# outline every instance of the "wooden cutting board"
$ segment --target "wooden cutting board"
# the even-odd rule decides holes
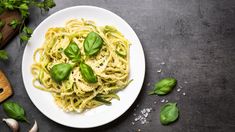
[[[9,82],[4,73],[0,70],[0,104],[2,102],[12,95],[13,93],[11,86]]]
[[[18,28],[14,29],[10,26],[9,25],[9,24],[12,20],[17,19],[19,21],[21,21],[21,16],[19,12],[20,11],[15,10],[11,11],[7,10],[3,12],[0,16],[0,20],[2,20],[5,24],[3,28],[1,29],[0,30],[1,34],[2,32],[3,37],[0,41],[0,49],[4,47],[9,41],[9,40],[17,34],[19,30],[19,25]]]

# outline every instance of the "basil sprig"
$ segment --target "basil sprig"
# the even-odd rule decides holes
[[[97,78],[94,73],[93,69],[88,65],[83,62],[80,63],[80,68],[81,74],[84,80],[88,82],[89,83],[96,83],[98,81]]]
[[[50,72],[50,74],[53,80],[54,80],[59,83],[64,80],[67,79],[72,69],[72,66],[69,64],[63,63],[59,63],[61,64],[57,64],[53,66]]]
[[[99,36],[100,35],[94,32],[90,32],[85,39],[84,44],[84,50],[86,55],[88,56],[92,56],[98,53],[102,47],[103,43],[103,39]]]
[[[149,94],[165,95],[172,91],[172,89],[176,86],[177,82],[178,81],[174,78],[165,78],[163,79],[162,79],[158,82],[155,84],[155,86],[154,90],[150,91]]]
[[[160,120],[161,124],[166,125],[167,125],[174,122],[178,119],[179,115],[179,110],[176,103],[168,103],[166,104],[160,108]]]
[[[24,121],[28,122],[25,115],[25,111],[24,111],[23,107],[16,103],[11,101],[6,101],[8,102],[3,103],[3,109],[5,113],[6,113],[8,117],[15,119],[19,121]]]
[[[80,50],[77,44],[73,42],[71,43],[70,43],[64,51],[64,54],[73,62],[79,62],[81,59],[81,55]]]
[[[88,65],[83,62],[81,62],[81,53],[79,48],[77,44],[73,42],[69,44],[64,51],[64,53],[74,64],[80,63],[79,65],[81,74],[84,80],[89,83],[95,83],[99,80],[97,80],[97,76],[94,73],[93,69]],[[83,47],[84,45],[84,51],[87,56],[92,56],[98,53],[102,47],[103,43],[103,39],[98,34],[94,32],[90,32],[85,39],[84,42]],[[52,79],[59,83],[64,80],[67,79],[73,67],[69,64],[63,63],[59,63],[61,64],[54,65],[51,70],[50,73]]]

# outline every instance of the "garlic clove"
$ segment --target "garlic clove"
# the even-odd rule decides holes
[[[38,126],[36,120],[35,121],[35,122],[33,126],[29,131],[30,132],[37,132],[38,130]]]
[[[6,122],[7,125],[11,128],[13,132],[18,132],[19,128],[19,124],[18,123],[15,119],[9,118],[5,119],[1,119],[5,122]]]

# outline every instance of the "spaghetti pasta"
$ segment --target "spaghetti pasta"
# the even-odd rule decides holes
[[[104,104],[108,104],[113,98],[120,99],[116,93],[126,87],[129,83],[129,47],[130,43],[117,29],[111,26],[97,26],[93,21],[81,19],[82,20],[72,19],[67,22],[64,27],[59,27],[51,28],[46,32],[44,44],[34,52],[34,63],[31,70],[34,77],[33,82],[34,87],[50,92],[54,98],[56,104],[64,110],[69,112],[72,111],[80,112]],[[92,68],[97,78],[97,83],[88,83],[82,76],[79,65],[74,64],[64,53],[64,49],[73,41],[80,48],[81,58],[84,62]],[[85,39],[90,32],[96,32],[103,40],[103,45],[99,52],[93,56],[86,56],[85,53],[83,44]],[[73,64],[73,68],[67,79],[59,83],[53,80],[50,74],[50,69],[55,65],[61,63]]]

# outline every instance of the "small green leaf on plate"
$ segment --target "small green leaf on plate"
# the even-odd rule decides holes
[[[90,32],[87,36],[84,41],[84,49],[85,53],[87,56],[91,56],[95,55],[99,52],[102,47],[103,44],[103,40],[100,36],[100,35],[94,32]]]

